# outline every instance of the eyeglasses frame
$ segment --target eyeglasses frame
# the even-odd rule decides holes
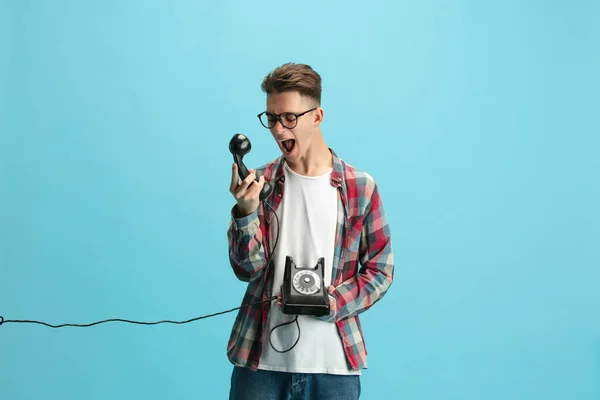
[[[279,114],[275,114],[264,111],[258,114],[257,116],[262,126],[268,129],[272,129],[276,123],[271,127],[265,126],[261,119],[261,115],[267,115],[267,117],[272,117],[276,118],[278,122],[279,121],[282,126],[288,129],[292,129],[296,127],[298,122],[298,118],[312,111],[317,110],[318,106],[301,113],[285,112]],[[281,116],[284,115],[295,115],[295,122],[294,126],[290,127],[285,125]]]

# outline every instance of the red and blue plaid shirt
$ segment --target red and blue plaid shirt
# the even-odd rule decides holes
[[[338,189],[338,209],[332,277],[331,285],[336,288],[331,295],[336,302],[331,315],[320,318],[336,323],[349,368],[355,370],[367,367],[367,351],[359,318],[359,314],[365,311],[383,297],[393,281],[394,263],[390,231],[377,185],[369,174],[358,170],[340,158],[330,148],[333,158],[333,169],[330,183]],[[227,355],[232,364],[256,370],[268,332],[266,326],[268,312],[272,302],[267,301],[272,295],[272,273],[268,258],[272,251],[271,241],[274,237],[272,229],[275,222],[273,211],[261,201],[257,210],[245,217],[235,218],[235,205],[231,212],[231,221],[227,232],[230,262],[237,279],[248,283],[242,304],[264,301],[263,303],[240,309],[234,323],[227,348]],[[282,199],[284,186],[283,156],[255,170],[257,177],[262,175],[274,186],[273,193],[265,201],[276,211]]]

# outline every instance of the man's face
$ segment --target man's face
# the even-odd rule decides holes
[[[267,112],[275,115],[286,113],[305,114],[296,118],[294,115],[281,115],[282,123],[274,117],[270,118],[275,124],[270,130],[279,147],[287,161],[291,162],[295,162],[301,159],[310,151],[313,134],[318,127],[322,118],[322,112],[320,108],[316,108],[316,110],[305,113],[307,111],[317,107],[317,103],[308,98],[302,96],[297,92],[286,92],[282,93],[273,93],[267,96]]]

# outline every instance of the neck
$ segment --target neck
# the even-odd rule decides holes
[[[314,136],[309,149],[306,151],[305,155],[295,162],[286,161],[289,167],[295,172],[301,175],[308,176],[319,176],[321,175],[333,167],[333,157],[320,131],[317,131]]]

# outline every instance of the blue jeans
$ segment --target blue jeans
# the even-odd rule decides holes
[[[259,370],[255,371],[245,368],[234,366],[231,378],[230,400],[319,400],[323,399],[330,400],[358,400],[361,392],[360,375],[352,375],[308,374]]]

